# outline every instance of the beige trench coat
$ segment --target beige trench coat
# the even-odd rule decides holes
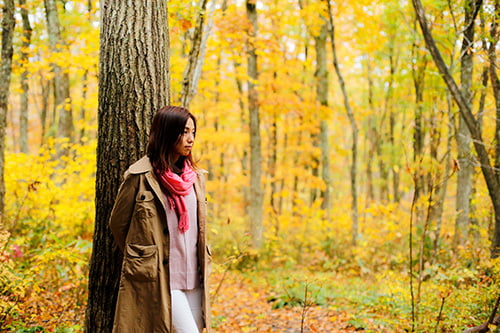
[[[144,157],[129,167],[125,174],[124,180],[119,189],[111,215],[109,224],[115,240],[124,253],[113,329],[114,333],[149,333],[172,332],[171,323],[171,295],[169,285],[169,237],[162,192],[151,166],[149,158]],[[210,333],[210,312],[208,279],[211,257],[206,238],[206,201],[205,182],[203,172],[198,172],[198,178],[194,185],[197,201],[199,235],[198,240],[198,256],[201,282],[203,289],[203,309],[205,325]]]

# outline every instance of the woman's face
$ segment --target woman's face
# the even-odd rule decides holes
[[[188,156],[191,152],[194,143],[195,137],[195,132],[196,130],[192,118],[189,118],[186,123],[184,130],[174,148],[177,160],[181,156]]]

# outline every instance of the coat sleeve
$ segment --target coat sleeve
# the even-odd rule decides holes
[[[135,201],[138,185],[138,177],[134,175],[126,175],[125,178],[118,191],[109,221],[109,225],[112,233],[117,244],[122,251],[124,250],[127,236],[135,205]]]

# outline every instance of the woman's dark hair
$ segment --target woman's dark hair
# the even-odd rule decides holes
[[[178,162],[174,160],[174,148],[184,132],[186,124],[189,118],[193,120],[195,131],[197,127],[196,122],[196,118],[186,108],[178,106],[166,106],[157,111],[153,119],[149,136],[149,141],[147,147],[147,154],[155,172],[163,172],[170,168],[173,172],[180,173],[185,160],[187,159],[193,168],[197,167],[192,159],[191,153],[188,157],[181,156]]]

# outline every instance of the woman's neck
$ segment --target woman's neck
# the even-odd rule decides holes
[[[177,171],[176,173],[180,175],[184,171],[182,171],[184,167],[185,159],[185,158],[180,157],[176,160],[175,164],[175,168],[176,166]]]

